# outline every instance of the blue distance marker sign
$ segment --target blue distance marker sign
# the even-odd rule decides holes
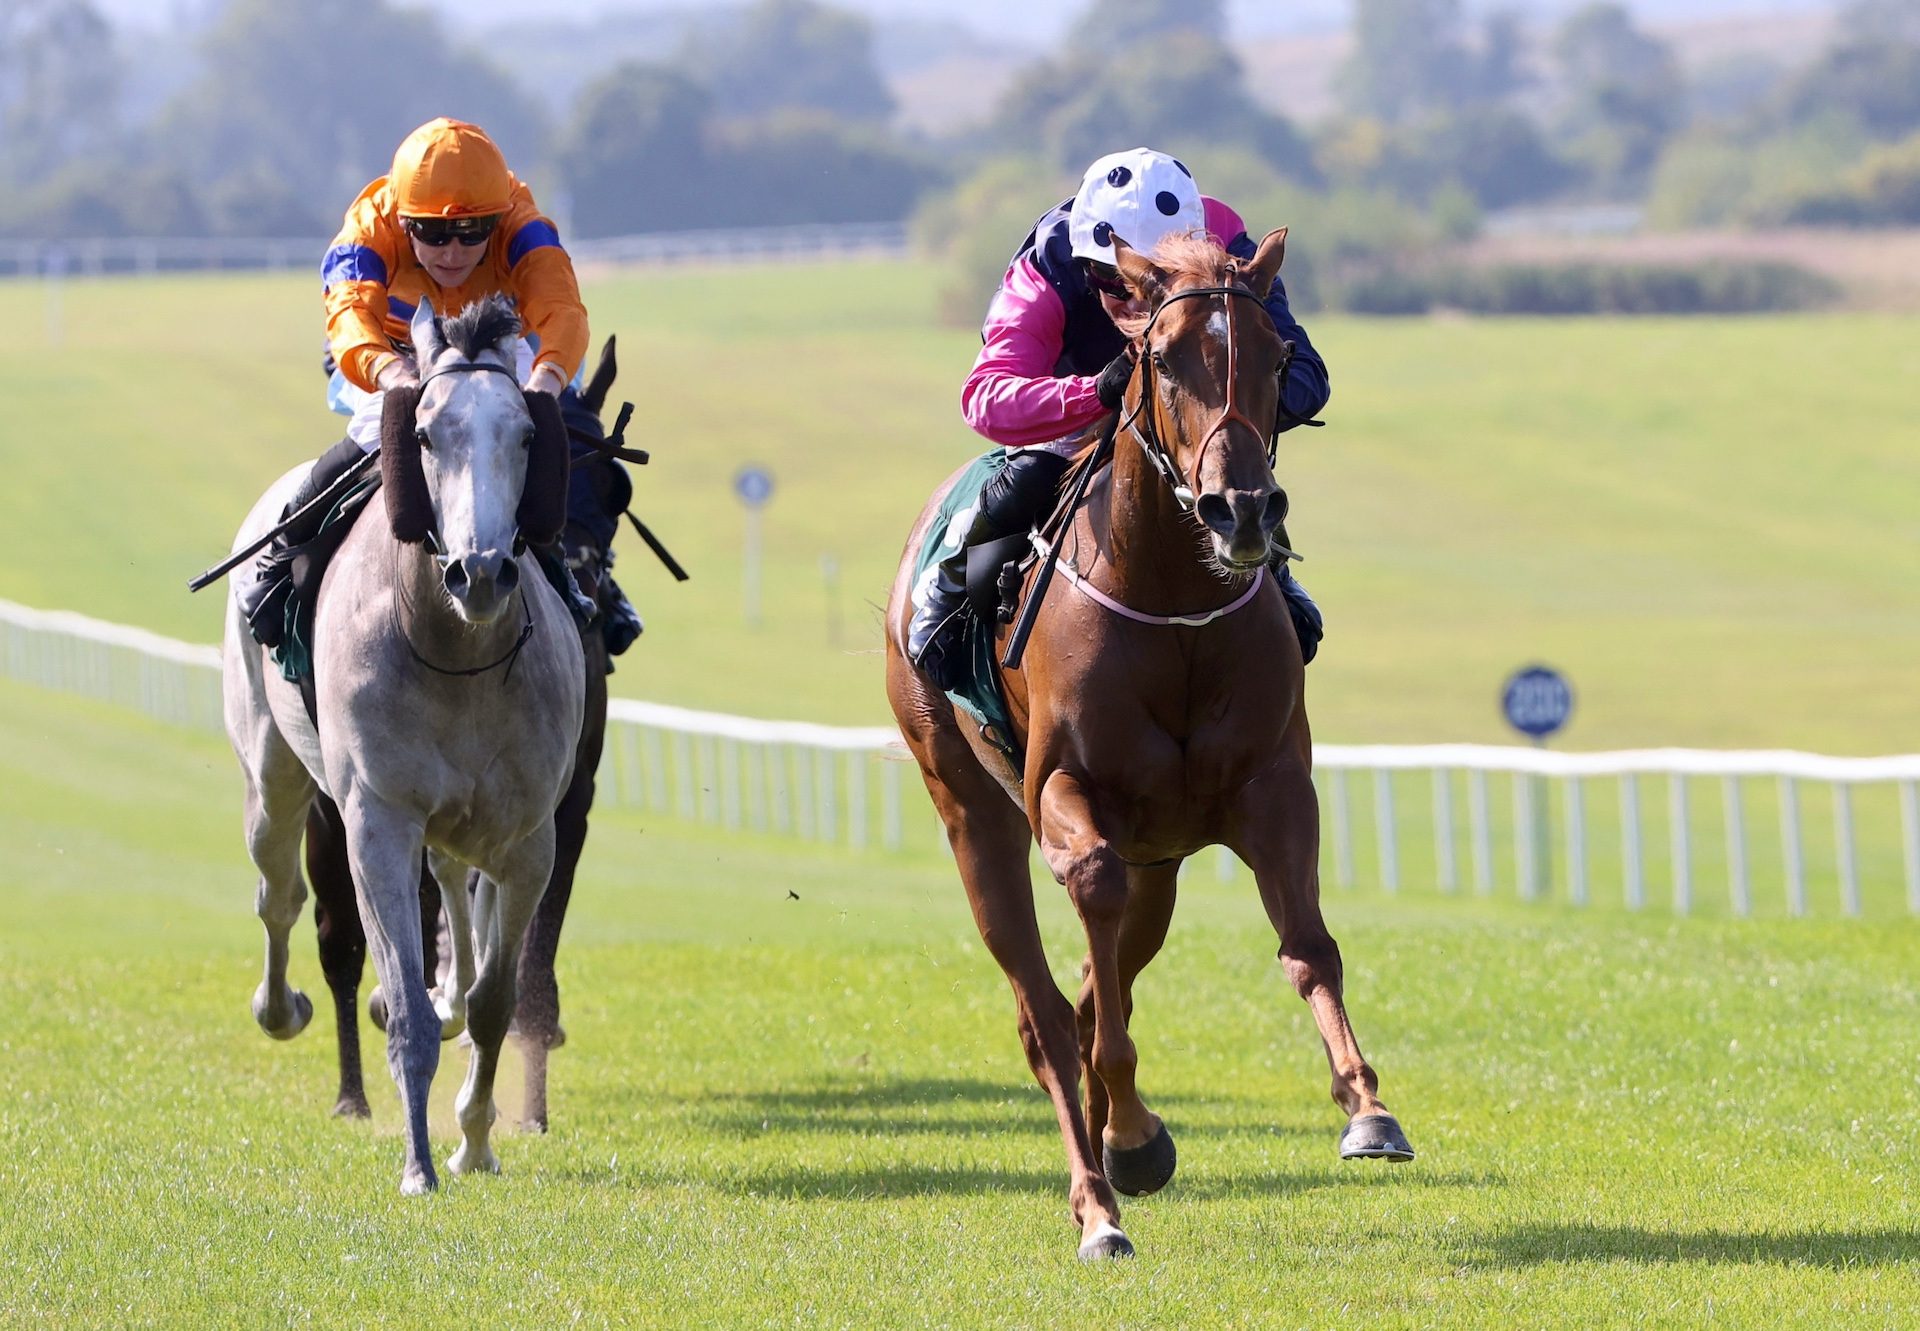
[[[1502,693],[1502,709],[1508,723],[1537,742],[1565,727],[1573,709],[1573,693],[1566,679],[1556,671],[1546,666],[1534,665],[1518,671],[1507,680]]]
[[[768,502],[775,487],[771,473],[762,467],[750,465],[741,468],[734,477],[733,487],[736,495],[743,504],[751,509],[761,508]]]

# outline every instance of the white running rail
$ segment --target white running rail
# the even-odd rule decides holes
[[[1903,879],[1905,909],[1920,916],[1920,756],[1834,757],[1790,751],[1640,750],[1578,754],[1503,746],[1447,745],[1319,745],[1314,752],[1323,805],[1325,872],[1338,888],[1361,879],[1364,822],[1372,830],[1368,880],[1391,892],[1413,883],[1488,896],[1503,877],[1526,899],[1560,888],[1577,905],[1613,892],[1628,909],[1648,906],[1654,881],[1663,879],[1675,914],[1704,908],[1713,889],[1717,909],[1744,917],[1766,902],[1755,889],[1777,887],[1784,914],[1809,915],[1821,894],[1849,916],[1896,897],[1886,888]],[[911,763],[896,729],[764,720],[614,698],[600,777],[604,797],[688,820],[851,846],[901,848],[908,838],[902,786]],[[67,611],[44,611],[0,600],[0,675],[113,703],[167,723],[220,730],[219,651]],[[1720,816],[1689,795],[1719,785]],[[1779,854],[1761,854],[1761,823],[1773,826]],[[1231,877],[1235,861],[1223,850],[1215,861],[1221,877]],[[1664,828],[1666,865],[1647,842]],[[1826,800],[1802,799],[1809,786],[1826,787]],[[930,816],[921,815],[926,842],[938,836]],[[1718,845],[1699,835],[1717,823]],[[1774,787],[1774,801],[1757,797],[1764,784]],[[1494,798],[1496,778],[1509,801]]]

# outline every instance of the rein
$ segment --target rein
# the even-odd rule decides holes
[[[1212,611],[1194,615],[1157,615],[1135,610],[1102,591],[1073,567],[1070,562],[1061,562],[1059,571],[1069,584],[1100,606],[1126,619],[1151,626],[1174,627],[1202,627],[1233,613],[1247,605],[1259,594],[1267,575],[1265,565],[1260,568],[1244,593],[1229,603]],[[1053,547],[1042,537],[1034,533],[1031,538],[1034,550],[1043,560],[1054,557]]]

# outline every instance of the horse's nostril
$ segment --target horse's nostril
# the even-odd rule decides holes
[[[502,563],[497,576],[497,586],[503,593],[516,588],[519,578],[519,566],[515,561],[508,559]]]
[[[456,560],[448,562],[443,571],[443,581],[448,591],[457,596],[462,595],[468,588],[469,578],[463,561]]]
[[[1263,531],[1270,534],[1284,521],[1288,510],[1288,499],[1284,490],[1276,490],[1267,497],[1261,516],[1261,527]]]
[[[1217,493],[1210,492],[1200,495],[1195,504],[1195,512],[1209,529],[1224,537],[1231,536],[1236,525],[1233,507],[1225,497]]]

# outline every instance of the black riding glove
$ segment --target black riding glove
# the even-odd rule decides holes
[[[1117,411],[1122,406],[1126,389],[1133,376],[1134,363],[1130,349],[1123,351],[1104,367],[1096,379],[1096,394],[1102,406],[1111,411]]]

